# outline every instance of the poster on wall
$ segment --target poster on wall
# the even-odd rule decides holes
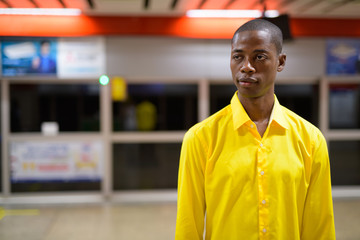
[[[47,142],[37,142],[18,141],[10,143],[11,173],[11,182],[64,181],[101,181],[103,169],[103,144],[99,141],[93,141],[85,142],[81,141]]]
[[[36,75],[56,75],[57,71],[57,64],[56,60],[57,52],[57,44],[55,40],[41,39],[43,40],[22,40],[2,41],[1,48],[2,76],[13,76]]]
[[[327,75],[351,75],[360,74],[360,39],[328,39],[326,44],[327,62]]]
[[[93,77],[97,78],[102,75],[105,71],[105,49],[104,38],[100,37],[92,37],[88,38],[63,38],[59,39],[58,44],[58,78],[82,78],[86,77],[93,78]]]
[[[330,104],[330,128],[339,128],[343,129],[348,128],[348,129],[353,128],[358,128],[358,117],[359,115],[357,110],[358,108],[358,100],[359,96],[357,86],[356,84],[355,86],[351,87],[350,86],[346,87],[331,87],[329,96]]]

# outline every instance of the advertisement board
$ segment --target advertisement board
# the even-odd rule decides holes
[[[83,78],[87,77],[89,78],[93,77],[97,78],[101,75],[105,73],[105,48],[104,39],[101,37],[91,37],[87,38],[63,38],[59,39],[58,44],[58,55],[57,59],[58,63],[58,78]]]
[[[2,41],[1,48],[2,76],[13,76],[36,75],[56,75],[57,71],[57,42],[54,40],[50,40],[45,39],[41,40],[20,40]]]
[[[360,74],[360,39],[347,39],[338,38],[334,39],[328,39],[326,45],[327,65],[326,69],[328,75],[351,75]]]
[[[82,38],[68,38],[50,39],[30,38],[14,39],[1,41],[1,60],[2,76],[8,77],[27,76],[37,76],[48,75],[60,78],[96,78],[105,73],[105,45],[103,37],[84,37]]]
[[[10,145],[11,173],[11,182],[48,181],[101,181],[103,170],[103,144],[99,141],[91,141],[87,142],[79,141],[36,142],[23,141],[12,141]]]

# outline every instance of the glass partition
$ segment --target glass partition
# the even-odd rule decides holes
[[[329,122],[330,129],[356,129],[360,128],[359,107],[359,84],[331,84],[329,94]]]
[[[113,144],[113,184],[114,190],[139,190],[150,189],[154,190],[159,189],[176,189],[177,185],[178,166],[179,162],[181,143],[131,143],[127,144]]]
[[[99,131],[100,126],[99,117],[99,84],[11,84],[10,87],[10,116],[10,120],[11,132],[37,132],[41,131],[41,124],[44,122],[56,122],[59,127],[59,131],[72,132],[86,132]]]
[[[281,105],[286,107],[302,117],[310,122],[316,126],[319,126],[319,92],[318,85],[308,84],[277,84],[275,87],[275,93]]]
[[[318,89],[318,85],[306,84],[277,84],[275,87],[275,93],[281,105],[285,106],[299,115],[311,122],[315,125],[318,125],[319,114],[318,113],[319,98]],[[211,114],[212,114],[229,104],[233,95],[237,89],[233,84],[212,84],[210,87],[210,110]]]
[[[237,89],[235,85],[231,83],[232,84],[214,84],[210,85],[210,113],[213,114],[229,104],[230,104],[231,99],[236,91],[237,91]]]
[[[360,140],[354,141],[348,140],[346,141],[330,141],[329,146],[329,150],[331,169],[332,185],[360,185]]]
[[[196,84],[171,84],[156,83],[152,84],[128,84],[128,99],[122,102],[116,101],[113,102],[113,131],[156,131],[179,130],[185,130],[189,128],[197,122],[197,101],[198,97],[197,86]]]

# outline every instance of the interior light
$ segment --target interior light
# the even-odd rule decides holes
[[[270,18],[275,18],[280,16],[279,12],[276,10],[267,10],[264,12],[264,16]]]
[[[190,10],[186,12],[187,17],[198,18],[258,18],[263,16],[263,12],[259,10]],[[264,14],[265,17],[275,17],[279,16],[279,12],[276,10],[266,10]]]
[[[72,8],[0,8],[0,14],[3,15],[46,15],[67,16],[76,16],[81,14],[81,10],[80,9]]]
[[[108,84],[110,80],[108,76],[106,75],[101,75],[99,79],[99,83],[102,85],[107,85]]]

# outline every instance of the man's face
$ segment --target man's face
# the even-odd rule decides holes
[[[265,96],[272,96],[274,92],[274,83],[277,72],[281,72],[285,64],[286,56],[283,54],[278,54],[275,44],[271,42],[271,36],[269,32],[265,31],[244,31],[236,35],[232,44],[231,55],[231,60],[230,64],[233,80],[238,90],[239,97],[254,98]]]
[[[44,55],[49,55],[50,51],[50,43],[46,42],[42,44],[41,47],[41,54]]]

